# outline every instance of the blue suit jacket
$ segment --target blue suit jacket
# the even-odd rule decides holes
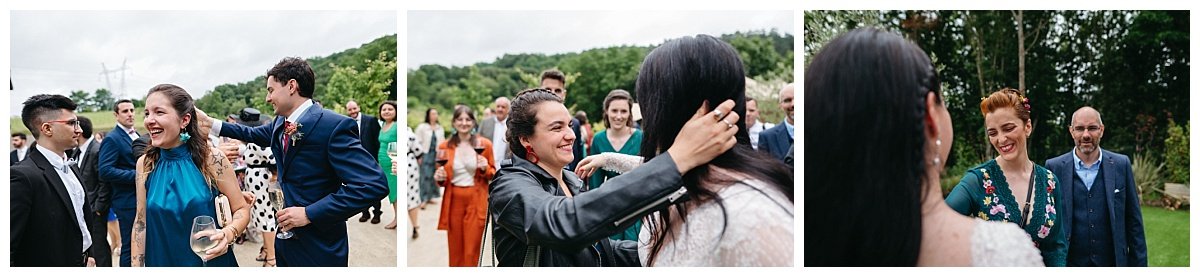
[[[1124,155],[1102,149],[1101,174],[1098,178],[1103,178],[1104,190],[1108,200],[1108,214],[1113,236],[1113,244],[1115,261],[1117,266],[1147,266],[1146,244],[1138,194],[1129,158]],[[1069,211],[1073,205],[1073,193],[1069,186],[1075,175],[1074,161],[1072,151],[1046,161],[1046,166],[1067,186],[1057,190],[1063,209]],[[1068,215],[1061,217],[1064,227],[1064,233],[1068,235],[1069,242],[1071,233],[1073,216]]]
[[[792,144],[792,139],[788,134],[785,124],[781,122],[774,127],[764,131],[759,134],[759,146],[758,150],[769,153],[773,157],[781,161],[784,161]]]
[[[386,197],[389,189],[384,173],[371,154],[362,147],[354,120],[314,105],[299,118],[301,138],[295,140],[284,154],[282,142],[284,117],[279,116],[270,124],[252,128],[224,122],[219,135],[261,145],[268,145],[279,162],[277,165],[280,183],[285,195],[285,207],[304,206],[311,224],[291,230],[296,234],[290,239],[276,239],[278,266],[348,266],[348,245],[346,219]]]
[[[113,132],[109,132],[108,138],[102,141],[99,152],[98,172],[100,181],[108,183],[112,188],[112,207],[117,210],[126,209],[132,210],[136,208],[136,197],[134,189],[136,170],[136,157],[132,153],[132,138],[118,127]]]

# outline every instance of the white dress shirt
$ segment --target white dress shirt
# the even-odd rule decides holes
[[[132,141],[136,140],[140,138],[141,137],[137,134],[136,129],[132,128],[127,128],[122,125],[118,123],[116,126],[129,136],[131,140]]]
[[[508,148],[505,136],[506,136],[507,128],[506,124],[507,118],[503,121],[499,121],[493,117],[492,120],[496,120],[495,126],[491,138],[488,138],[492,141],[493,147],[494,168],[499,169],[500,163],[505,157]]]
[[[73,210],[74,210],[77,224],[81,232],[83,240],[80,254],[85,251],[92,245],[92,239],[85,223],[83,207],[85,203],[85,192],[83,187],[71,168],[66,164],[65,157],[55,153],[37,144],[36,148],[51,164],[62,181],[70,197]]]
[[[304,114],[308,108],[314,105],[312,100],[309,99],[304,102],[284,120],[293,124],[296,124],[300,116]],[[213,118],[213,125],[210,131],[210,135],[215,136],[219,136],[223,123],[222,121]],[[281,139],[280,143],[282,143],[282,135],[280,139]]]

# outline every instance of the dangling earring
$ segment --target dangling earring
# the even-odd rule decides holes
[[[531,147],[532,146],[525,146],[526,154],[526,156],[530,162],[536,164],[540,160],[539,158]]]
[[[941,163],[940,158],[939,158],[935,156],[932,163],[936,166],[940,164]],[[940,147],[942,143],[940,139],[936,139],[935,141],[935,145],[939,147]],[[935,154],[936,156],[936,153]]]
[[[189,140],[191,136],[187,132],[186,130],[181,129],[180,136],[180,140],[185,143]]]

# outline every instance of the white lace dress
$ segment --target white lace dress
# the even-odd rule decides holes
[[[724,210],[714,201],[706,201],[691,207],[685,224],[673,219],[671,232],[653,264],[647,264],[650,251],[649,239],[650,235],[649,225],[644,225],[639,236],[639,255],[644,266],[724,267],[729,266],[743,267],[794,266],[794,206],[783,193],[758,180],[745,180],[727,186],[717,192],[723,201]]]
[[[723,208],[714,201],[690,204],[687,222],[683,224],[674,216],[672,233],[652,264],[648,264],[650,249],[650,224],[644,224],[639,234],[638,253],[643,266],[720,267],[726,266],[749,267],[782,266],[794,266],[794,204],[780,191],[759,180],[750,179],[727,185],[716,192],[723,201]],[[606,170],[622,173],[630,171],[643,163],[643,157],[616,153],[601,153],[597,165]]]
[[[1031,267],[1044,267],[1043,259],[1039,251],[1034,245],[1030,236],[1013,223],[990,221],[975,218],[975,229],[971,237],[971,260],[972,266],[992,267],[1008,266]]]

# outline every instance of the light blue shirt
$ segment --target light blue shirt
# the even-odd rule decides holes
[[[1076,174],[1081,178],[1084,183],[1086,188],[1090,190],[1099,172],[1101,162],[1103,159],[1103,152],[1098,146],[1096,151],[1100,151],[1097,161],[1090,166],[1085,165],[1073,148],[1072,154]]]
[[[793,124],[788,123],[788,122],[785,117],[782,123],[783,124],[785,125],[787,131],[790,138],[794,139],[794,128]]]

